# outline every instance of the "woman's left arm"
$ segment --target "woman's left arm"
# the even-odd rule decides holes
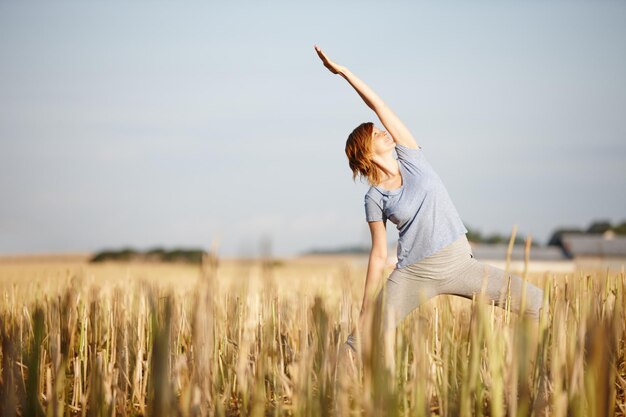
[[[316,51],[326,67],[332,72],[340,75],[349,82],[361,97],[368,107],[370,107],[376,114],[396,143],[401,144],[410,148],[417,148],[418,146],[414,138],[410,132],[402,122],[374,91],[348,69],[329,60],[319,47],[315,46]]]

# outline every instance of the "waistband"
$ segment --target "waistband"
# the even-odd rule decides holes
[[[405,267],[394,271],[398,273],[419,274],[423,275],[447,273],[456,271],[465,267],[472,261],[471,252],[471,247],[465,234],[461,234],[455,241],[431,255]]]

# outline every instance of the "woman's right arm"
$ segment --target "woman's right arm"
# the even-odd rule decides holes
[[[364,323],[366,313],[372,308],[377,294],[376,292],[382,279],[383,272],[387,262],[387,251],[386,228],[386,223],[382,221],[373,221],[368,223],[370,229],[372,245],[369,256],[363,299],[359,316],[359,325],[362,330]]]
[[[356,335],[358,334],[369,333],[366,328],[367,318],[375,305],[377,290],[383,277],[383,272],[387,265],[386,221],[379,220],[368,222],[371,234],[372,246],[370,251],[364,289],[363,301],[362,301],[357,324],[352,330],[348,338],[347,342],[353,349],[357,350],[356,345],[360,343]]]
[[[364,316],[365,312],[369,310],[372,307],[377,288],[381,280],[385,266],[387,261],[386,257],[379,256],[372,252],[370,252],[366,277],[363,299],[360,312],[360,318]]]

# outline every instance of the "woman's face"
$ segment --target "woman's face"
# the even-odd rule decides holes
[[[374,153],[381,156],[387,154],[391,150],[395,148],[395,142],[387,132],[374,127],[372,134],[372,149]]]

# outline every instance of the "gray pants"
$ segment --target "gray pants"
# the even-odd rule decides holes
[[[376,304],[383,312],[382,330],[394,329],[407,315],[421,304],[440,294],[456,295],[471,299],[474,293],[480,293],[484,277],[486,277],[485,294],[488,302],[494,301],[497,306],[504,307],[508,282],[508,277],[502,269],[477,261],[474,257],[465,234],[462,234],[456,241],[440,250],[438,252],[401,269],[394,269],[376,298]],[[526,281],[525,314],[537,319],[543,300],[543,290]],[[520,313],[523,279],[518,275],[510,273],[510,305],[513,312]],[[351,334],[346,342],[356,350],[356,338]]]

